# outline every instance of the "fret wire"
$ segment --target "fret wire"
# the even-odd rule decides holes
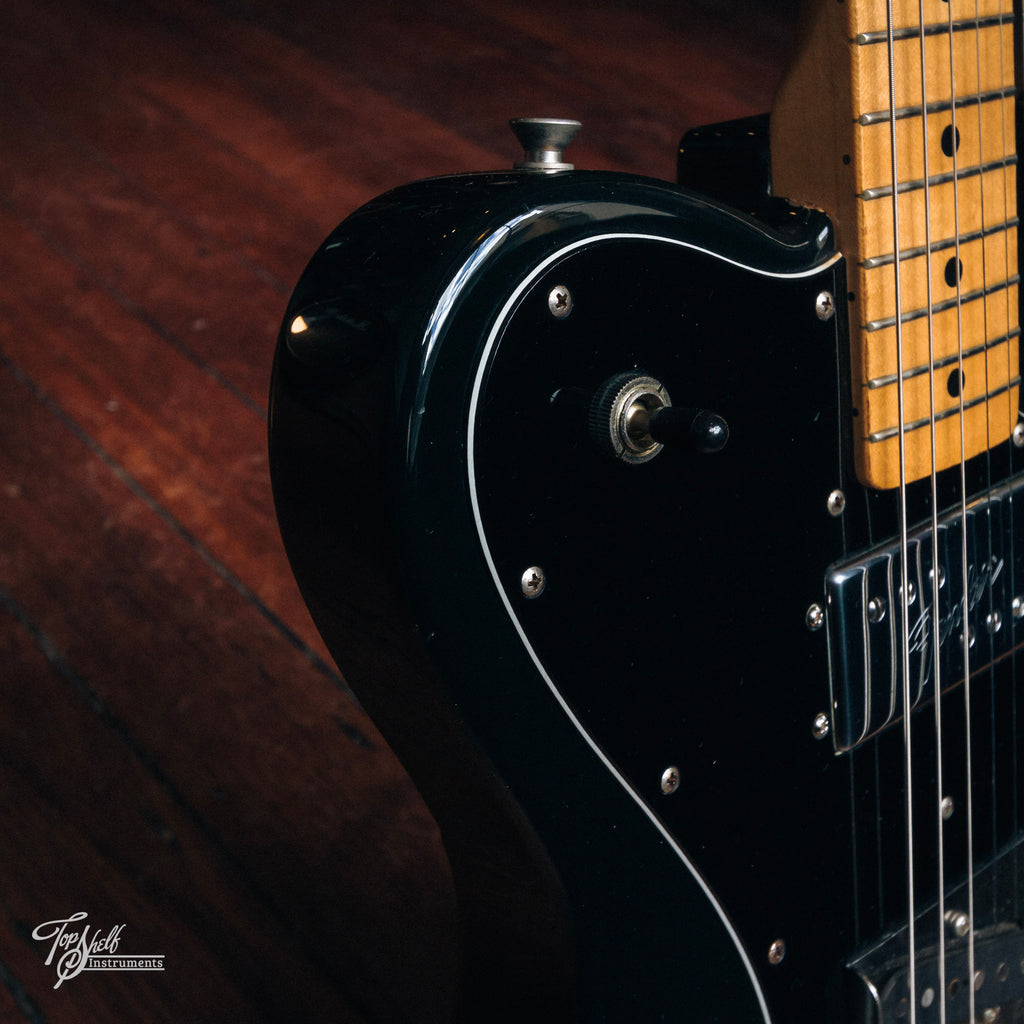
[[[972,400],[963,402],[962,407],[958,404],[935,414],[936,422],[961,414],[961,408],[965,411],[993,399],[1019,385],[1022,380],[1021,376],[1017,375],[1005,385],[991,391]],[[867,440],[872,443],[883,442],[899,435],[901,429],[897,426],[873,433],[867,436]],[[904,434],[930,425],[931,421],[930,417],[918,420],[903,426]]]
[[[1020,275],[1018,274],[1005,281],[997,282],[991,285],[933,304],[932,311],[939,312],[981,299],[1020,283]],[[895,326],[896,322],[896,317],[891,317],[868,322],[863,326],[863,330],[869,333]],[[902,313],[900,320],[904,323],[918,319],[928,315],[928,308],[920,308]]]
[[[1013,22],[1013,13],[1003,12],[982,18],[966,19],[952,22],[934,23],[922,26],[894,29],[891,33],[887,30],[883,30],[860,33],[850,41],[861,46],[884,42],[933,36],[970,30],[974,31]]]
[[[995,234],[1007,232],[1019,226],[1019,218],[1015,216],[1001,224],[993,225],[983,229],[961,234],[958,241],[963,244],[978,240]],[[861,261],[859,265],[865,269],[872,269],[893,264],[894,255],[890,253],[879,256],[870,257]],[[925,255],[927,250],[923,245],[909,249],[903,249],[900,253],[901,261]],[[933,243],[931,252],[937,252],[954,247],[957,241],[957,237],[950,237],[939,242]]]
[[[923,189],[927,185],[932,187],[981,175],[993,170],[1015,166],[1018,161],[1016,152],[990,162],[932,176],[928,179],[919,179],[908,182],[900,182],[895,190],[900,194]],[[892,185],[886,185],[865,190],[856,197],[865,201],[891,197],[892,193]]]
[[[917,105],[898,108],[893,115],[896,120],[918,117],[926,112],[929,114],[947,112],[955,108],[960,108],[971,105],[980,105],[1006,99],[1016,95],[1015,86],[1008,86],[1002,89],[994,90],[981,93],[958,96],[955,101],[946,100],[929,102],[927,106]],[[854,121],[862,127],[884,122],[888,123],[890,119],[889,111],[871,111],[860,115]]]
[[[1006,334],[973,347],[963,352],[963,358],[968,358],[984,352],[993,350],[1022,334],[1018,326]],[[904,380],[908,380],[922,375],[934,369],[941,369],[959,362],[960,354],[956,353],[930,364],[926,364],[904,371]],[[870,390],[876,390],[896,383],[898,379],[895,373],[883,377],[873,378],[866,383],[866,387]]]

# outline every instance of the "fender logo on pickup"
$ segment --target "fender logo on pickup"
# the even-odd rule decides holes
[[[930,575],[927,588],[922,591],[921,611],[909,633],[910,653],[921,653],[922,684],[929,682],[933,661],[930,652],[930,640],[934,632],[931,626],[932,610],[925,602],[933,595]],[[968,565],[967,608],[968,621],[972,618],[971,613],[981,604],[987,589],[995,584],[1005,565],[1004,559],[994,556],[980,567]],[[944,647],[947,641],[961,625],[963,620],[963,601],[958,601],[942,615],[940,603],[939,638],[940,647]],[[957,635],[957,642],[962,643],[962,630]],[[940,587],[940,602],[944,596]]]

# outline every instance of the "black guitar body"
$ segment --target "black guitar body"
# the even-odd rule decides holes
[[[312,259],[286,314],[274,375],[270,444],[278,516],[296,575],[323,635],[353,688],[415,780],[438,821],[451,859],[463,930],[460,1020],[807,1022],[890,1021],[906,1012],[907,840],[902,716],[847,743],[864,711],[864,672],[836,679],[840,590],[835,571],[893,543],[898,499],[859,487],[851,468],[845,267],[823,216],[771,206],[761,220],[671,186],[614,174],[525,172],[438,179],[390,192],[342,223]],[[1014,1020],[1022,969],[1018,946],[1016,727],[1012,652],[975,677],[968,720],[961,685],[942,699],[946,746],[961,750],[970,722],[975,773],[970,803],[962,757],[944,761],[944,784],[955,810],[947,821],[944,893],[951,909],[967,870],[964,807],[973,806],[976,929],[993,933],[992,967],[976,998]],[[642,377],[662,385],[674,406],[713,411],[729,428],[721,451],[672,439],[648,461],[626,461],[604,437],[617,388]],[[935,703],[926,690],[911,718],[915,757],[912,790],[922,806],[935,797]],[[915,908],[922,914],[936,901],[935,815],[915,819]],[[1010,446],[967,467],[971,495],[1013,480]],[[945,957],[951,1021],[967,1019],[968,971],[951,938]],[[979,618],[1005,599],[1004,629],[1012,632],[1013,558],[974,605]],[[981,506],[975,575],[993,558],[992,523],[1013,500]],[[936,925],[918,924],[918,991],[935,970]],[[923,485],[908,492],[910,525],[930,517],[930,492]],[[954,502],[960,471],[939,481],[940,502]]]

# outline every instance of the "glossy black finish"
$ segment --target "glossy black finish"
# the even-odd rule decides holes
[[[384,196],[343,223],[314,257],[287,311],[275,369],[270,436],[276,503],[290,558],[318,625],[351,684],[420,787],[442,828],[460,898],[464,941],[461,1020],[745,1021],[771,1020],[812,1024],[865,1012],[844,964],[907,922],[902,735],[891,729],[844,757],[811,731],[816,714],[829,711],[827,634],[807,628],[808,606],[823,601],[827,568],[893,533],[895,497],[862,491],[850,475],[844,271],[823,218],[799,213],[765,223],[679,190],[623,175],[485,175],[423,182]],[[614,375],[636,369],[665,383],[676,405],[714,410],[729,424],[729,444],[711,456],[671,445],[645,466],[618,463],[593,445],[587,419],[593,396]],[[975,863],[989,859],[1017,833],[1015,669],[1011,658],[972,691],[975,752],[991,779],[976,786]],[[929,708],[912,716],[919,761],[911,786],[923,806],[933,794]],[[935,868],[929,818],[920,821],[917,907],[927,906]],[[968,467],[972,489],[1012,469],[1003,451]],[[964,870],[962,816],[947,827],[949,878]],[[959,751],[967,728],[962,704],[943,705],[944,728]],[[945,776],[957,808],[967,804],[962,763],[950,761]],[[573,295],[569,316],[553,316],[547,297],[558,287]],[[836,297],[837,315],[823,322],[814,311],[822,289]],[[926,518],[930,493],[911,488],[911,516]],[[837,488],[847,495],[847,513],[831,516],[826,497]],[[520,581],[537,566],[544,591],[529,598]],[[660,785],[667,766],[679,769],[680,787],[666,796]],[[940,502],[952,501],[958,483],[947,473],[939,483]],[[788,952],[775,966],[768,951],[781,938]],[[1000,924],[1006,908],[991,907],[986,924]]]
[[[825,497],[843,482],[835,460],[839,434],[836,323],[822,323],[813,311],[820,290],[842,291],[835,266],[805,278],[772,278],[665,242],[617,240],[568,256],[535,282],[502,332],[481,399],[478,471],[482,520],[509,600],[541,662],[593,738],[690,854],[743,936],[778,1019],[805,1020],[806,1000],[854,944],[851,879],[835,867],[849,865],[850,819],[844,814],[819,836],[806,833],[808,807],[846,807],[847,766],[810,733],[814,714],[828,705],[825,635],[807,632],[804,611],[820,595],[822,569],[842,548],[841,524],[827,513]],[[636,365],[664,383],[676,400],[713,405],[731,424],[730,445],[714,458],[668,448],[646,466],[614,464],[555,423],[544,405],[566,384],[596,390],[614,369]],[[542,598],[525,603],[517,593],[518,565],[542,565],[548,582]],[[546,321],[543,300],[555,280],[574,293],[573,313],[564,321]],[[667,765],[679,767],[683,785],[667,799],[660,793],[660,776]],[[767,950],[781,936],[790,950],[781,966],[769,969]]]
[[[729,430],[727,422],[718,413],[690,408],[669,407],[657,411],[651,416],[650,431],[653,438],[660,443],[670,445],[681,445],[703,454],[713,454],[722,450],[728,442]]]

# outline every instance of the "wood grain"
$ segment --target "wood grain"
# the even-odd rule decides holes
[[[508,116],[556,113],[586,122],[573,156],[578,165],[672,177],[677,139],[688,126],[766,110],[790,43],[793,8],[749,3],[462,0],[430,6],[407,0],[358,5],[260,0],[6,0],[0,8],[0,668],[6,711],[0,718],[0,813],[0,1021],[447,1021],[453,1004],[454,910],[446,858],[416,790],[350,693],[312,625],[280,546],[267,472],[266,399],[275,337],[290,289],[321,238],[348,212],[385,189],[424,175],[507,166],[517,155]],[[89,972],[60,984],[34,927],[81,910],[101,930],[124,924],[121,953],[164,953],[164,973]]]
[[[773,184],[778,195],[828,212],[849,265],[852,401],[856,416],[854,450],[858,477],[864,485],[887,489],[955,465],[1006,440],[1016,418],[1016,401],[1004,398],[1019,374],[1016,346],[1004,341],[1019,330],[1016,294],[1016,202],[1013,31],[1010,0],[988,0],[983,9],[963,0],[894,5],[891,41],[881,0],[852,0],[847,4],[811,4],[801,22],[801,42],[771,111]],[[958,412],[961,388],[946,387],[947,374],[930,368],[957,352],[965,402],[983,402],[982,411]],[[899,374],[898,366],[913,379],[879,389],[879,376]],[[954,410],[955,420],[932,431],[919,426]],[[887,434],[905,429],[905,463],[901,466],[901,444]],[[949,261],[966,269],[946,284]],[[977,247],[960,249],[957,239],[979,236]],[[963,318],[981,324],[981,331],[963,330]],[[930,32],[898,33],[921,26],[921,11]],[[991,344],[991,357],[968,355]],[[980,14],[997,16],[996,22],[973,21]],[[981,232],[999,232],[981,245]],[[953,304],[953,314],[930,315]],[[903,254],[924,253],[910,261]]]

